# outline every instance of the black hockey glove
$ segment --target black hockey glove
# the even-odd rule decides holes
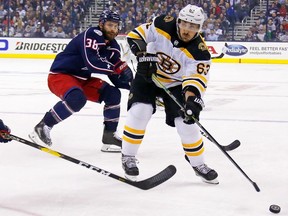
[[[199,122],[199,117],[200,113],[202,110],[204,106],[204,102],[203,101],[200,97],[194,96],[189,96],[187,99],[186,103],[184,107],[184,114],[183,111],[181,116],[184,118],[184,122],[187,124],[194,124],[195,122],[192,117],[193,115]]]
[[[156,55],[155,54],[151,54],[147,53],[145,56],[141,56],[137,57],[138,62],[137,69],[137,73],[143,77],[144,77],[145,80],[150,83],[152,82],[152,74],[157,72],[157,66],[156,64],[158,60]]]
[[[7,128],[6,124],[5,126],[2,120],[0,120],[0,142],[4,143],[8,143],[6,142],[11,141],[11,139],[7,139],[1,136],[3,132],[4,135],[5,134],[10,133],[10,130],[8,126]]]

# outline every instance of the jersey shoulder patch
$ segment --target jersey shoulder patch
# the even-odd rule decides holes
[[[86,34],[86,38],[96,39],[98,43],[103,43],[105,42],[103,32],[99,29],[96,27],[92,27],[86,30],[87,31]]]
[[[94,29],[94,31],[97,35],[102,36],[103,36],[103,35],[102,31],[98,30],[99,29]]]
[[[198,37],[191,41],[187,47],[188,52],[192,55],[195,60],[210,60],[211,58],[210,52],[209,52],[208,48],[205,43],[201,36],[198,36]]]

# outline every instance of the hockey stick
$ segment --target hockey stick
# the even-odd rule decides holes
[[[176,172],[176,167],[172,165],[170,165],[160,172],[153,176],[147,179],[141,181],[135,182],[137,181],[131,181],[127,179],[112,173],[103,169],[82,161],[61,153],[48,148],[42,146],[24,139],[11,134],[6,134],[2,133],[1,135],[5,138],[14,140],[27,145],[35,148],[44,152],[48,153],[52,155],[66,160],[86,168],[97,172],[105,176],[115,179],[119,181],[138,188],[144,190],[148,190],[157,186],[161,184],[171,178]]]
[[[194,116],[190,116],[193,120],[203,132],[204,133],[205,133],[208,138],[209,136],[209,140],[215,144],[225,155],[236,167],[246,178],[254,187],[257,192],[260,192],[260,190],[257,184],[250,179],[249,177],[234,160],[224,149],[223,146],[218,143],[212,136],[201,124]],[[170,90],[163,85],[161,81],[159,81],[155,74],[152,74],[152,79],[156,85],[164,90],[179,107],[184,111],[184,107],[183,106],[171,92]]]
[[[234,140],[233,142],[227,145],[221,145],[222,148],[226,151],[231,151],[239,147],[241,143],[240,142],[239,140]],[[213,140],[202,131],[200,131],[203,136],[207,138],[210,142],[213,142]]]
[[[211,59],[220,59],[224,57],[225,54],[224,51],[226,47],[227,49],[228,45],[229,44],[225,43],[225,47],[223,48],[222,52],[219,56],[211,57]]]

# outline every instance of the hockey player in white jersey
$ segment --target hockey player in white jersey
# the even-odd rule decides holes
[[[206,90],[209,77],[209,71],[211,63],[211,57],[207,47],[203,39],[199,33],[202,27],[204,20],[204,13],[202,8],[189,4],[181,10],[177,19],[170,16],[161,15],[155,18],[152,23],[144,24],[139,26],[130,32],[127,36],[128,43],[133,54],[136,55],[138,62],[136,75],[131,87],[128,104],[128,114],[124,128],[122,146],[122,166],[125,172],[125,177],[136,180],[139,173],[136,156],[145,134],[146,127],[153,114],[156,111],[155,98],[161,96],[165,106],[166,120],[166,124],[176,128],[181,140],[183,149],[185,153],[185,158],[191,165],[197,176],[201,177],[203,181],[213,184],[218,184],[217,176],[217,172],[206,165],[204,161],[204,146],[200,130],[193,120],[191,119],[191,115],[198,119],[204,104],[202,100]],[[185,112],[181,112],[179,107],[164,90],[156,86],[151,79],[153,72],[157,77],[185,107]]]

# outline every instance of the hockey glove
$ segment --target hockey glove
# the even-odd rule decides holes
[[[132,70],[131,70],[126,62],[120,61],[118,62],[114,65],[113,71],[117,74],[120,75],[119,78],[123,82],[128,82],[126,83],[132,82],[133,78],[133,74]]]
[[[8,143],[6,142],[11,141],[11,139],[7,139],[2,136],[2,132],[4,134],[9,134],[11,130],[10,129],[10,128],[5,125],[4,124],[2,120],[0,120],[0,142],[4,143]]]
[[[152,81],[152,74],[157,72],[157,66],[156,64],[158,60],[156,55],[155,54],[151,54],[147,53],[145,56],[141,56],[137,57],[138,62],[137,69],[137,73],[143,77],[146,81],[151,83]]]
[[[108,76],[108,77],[113,84],[116,88],[120,88],[130,90],[131,84],[131,82],[127,82],[124,78],[124,81],[122,78],[123,78],[121,75],[113,74],[111,75]]]
[[[184,122],[187,124],[194,124],[195,122],[192,117],[192,116],[195,118],[199,121],[199,117],[200,113],[202,110],[204,106],[204,102],[203,101],[200,97],[194,96],[189,96],[187,99],[186,103],[184,107],[184,113],[182,112],[183,113],[182,116],[184,118]]]

